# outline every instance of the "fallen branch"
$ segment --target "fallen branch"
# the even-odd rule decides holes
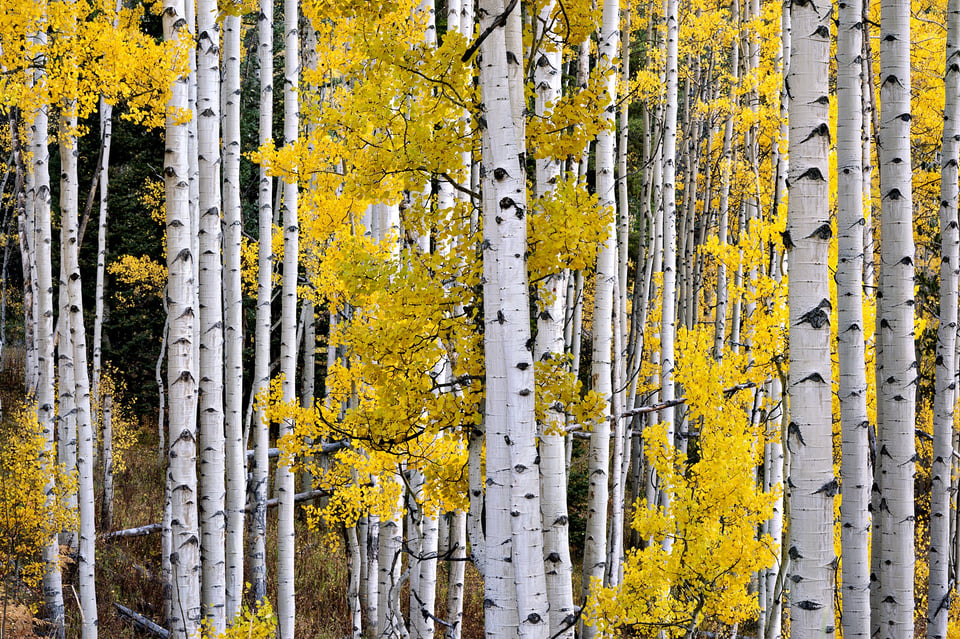
[[[138,630],[163,639],[168,639],[170,635],[169,631],[138,613],[114,601],[114,605],[121,617],[131,622]]]
[[[106,533],[102,536],[102,540],[107,541],[112,541],[118,539],[149,535],[161,531],[162,527],[161,523],[148,524],[148,525]]]
[[[294,504],[315,499],[319,497],[329,496],[331,495],[330,491],[322,490],[313,490],[295,494],[294,499]],[[267,499],[267,508],[272,508],[279,505],[279,498]],[[245,508],[245,512],[249,513],[253,511],[253,506],[249,505]]]
[[[121,530],[105,534],[101,537],[103,541],[112,541],[116,539],[150,535],[162,531],[162,523],[154,523],[139,527]],[[294,502],[299,503],[322,497],[331,495],[330,491],[322,490],[312,490],[301,493],[297,493],[294,497]],[[267,508],[272,508],[279,505],[279,498],[267,499]],[[249,505],[245,508],[245,512],[249,513],[253,511],[253,506]]]

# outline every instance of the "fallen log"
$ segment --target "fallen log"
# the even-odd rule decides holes
[[[102,536],[102,540],[107,541],[112,541],[117,539],[126,538],[149,535],[161,531],[162,527],[162,523],[154,523],[143,526],[106,533]]]
[[[117,539],[148,535],[162,531],[162,523],[154,523],[143,526],[116,531],[104,534],[101,538],[104,541],[113,541]],[[307,492],[297,493],[294,497],[294,503],[300,503],[322,497],[331,495],[330,491],[322,490],[312,490]],[[279,498],[267,499],[267,508],[273,508],[279,506]],[[253,511],[253,506],[248,504],[245,509],[245,512],[249,513]]]
[[[170,635],[169,631],[145,617],[126,607],[114,601],[114,605],[120,616],[133,624],[138,630],[163,639],[168,639]]]

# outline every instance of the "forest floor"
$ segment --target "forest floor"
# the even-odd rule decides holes
[[[113,603],[122,604],[154,621],[162,623],[162,591],[160,579],[160,535],[151,535],[115,540],[99,540],[97,546],[97,589],[100,637],[104,639],[130,639],[143,636],[116,613]],[[297,636],[306,639],[338,639],[351,636],[346,597],[348,577],[346,556],[342,543],[336,544],[326,530],[310,530],[304,517],[298,515],[296,535]],[[113,530],[131,528],[161,521],[163,505],[163,468],[157,453],[156,419],[140,423],[136,444],[126,453],[127,469],[116,477]],[[465,590],[465,605],[462,635],[464,639],[480,639],[483,635],[483,587],[477,571],[468,563]],[[64,573],[65,598],[67,603],[68,637],[79,637],[80,614],[75,593],[76,577],[72,563],[67,560]],[[276,594],[276,511],[272,508],[268,516],[268,593]],[[446,569],[440,568],[438,577],[437,616],[444,619],[446,595]],[[4,406],[10,405],[12,387],[23,381],[4,376]],[[404,603],[408,600],[406,588],[401,596]]]

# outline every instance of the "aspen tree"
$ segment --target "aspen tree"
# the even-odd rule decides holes
[[[297,356],[296,339],[298,258],[299,254],[298,213],[298,181],[295,175],[284,178],[282,208],[284,257],[283,262],[280,355],[280,369],[284,402],[291,403],[296,400],[296,372]],[[292,459],[287,462],[280,461],[277,468],[277,485],[280,501],[278,520],[278,603],[277,607],[279,635],[280,639],[294,639],[295,615],[294,565],[295,557],[295,534],[294,527],[295,505],[295,477],[291,467],[293,463]],[[298,138],[299,116],[298,90],[299,80],[299,0],[284,0],[284,76],[283,99],[284,105],[283,128],[284,144],[293,145]],[[280,437],[293,433],[293,419],[287,418],[281,424]]]
[[[55,359],[54,346],[51,212],[50,208],[48,130],[47,105],[37,107],[28,137],[33,162],[29,172],[32,177],[33,193],[29,200],[34,206],[30,215],[36,230],[34,251],[37,301],[36,332],[38,378],[36,390],[37,420],[44,437],[44,456],[53,463],[56,459],[55,436]],[[64,602],[59,558],[60,550],[58,536],[54,535],[44,549],[43,558],[46,564],[43,581],[44,598],[48,617],[53,626],[55,636],[61,639],[65,636]],[[33,88],[41,92],[45,89],[45,55],[31,75],[30,82]],[[48,508],[55,502],[55,477],[50,477],[45,489]],[[32,38],[40,48],[46,43],[46,34],[40,31]],[[11,131],[11,138],[17,137],[15,131]]]
[[[104,416],[104,400],[100,392],[102,371],[102,332],[104,309],[104,300],[106,247],[108,224],[109,160],[112,134],[112,107],[101,95],[100,102],[101,154],[99,170],[99,184],[100,196],[97,258],[93,339],[92,386],[93,406],[100,415],[100,422],[102,427],[103,469],[103,486],[101,506],[101,528],[108,531],[112,526],[113,504],[113,467],[112,460],[108,465],[107,457],[112,447],[112,429],[108,428]]]
[[[223,157],[224,269],[225,415],[226,459],[225,618],[230,621],[239,613],[244,583],[244,548],[243,544],[246,486],[246,449],[242,421],[243,369],[243,340],[241,274],[241,212],[240,155],[241,151],[240,116],[241,83],[240,74],[241,36],[241,16],[230,13],[224,17],[222,97],[224,107],[223,120]]]
[[[225,452],[223,394],[223,294],[221,255],[222,245],[220,209],[221,204],[220,157],[220,35],[217,17],[217,3],[213,0],[197,0],[198,39],[197,44],[197,126],[199,206],[199,321],[200,335],[199,384],[200,506],[203,616],[214,633],[222,633],[226,626],[224,582],[225,578]]]
[[[94,435],[91,420],[89,379],[78,254],[78,189],[77,164],[78,159],[76,131],[77,125],[76,100],[68,100],[63,106],[60,118],[61,195],[62,241],[67,277],[67,294],[69,302],[69,328],[73,350],[74,395],[76,414],[77,436],[78,499],[80,520],[78,576],[81,609],[83,614],[81,637],[85,639],[97,639],[97,617],[95,571],[95,522],[96,518],[94,492]]]
[[[60,313],[56,328],[57,352],[58,414],[57,422],[58,436],[58,458],[68,472],[77,472],[77,451],[78,445],[75,400],[75,385],[72,338],[69,328],[69,300],[67,292],[67,277],[65,253],[65,247],[61,241],[60,252],[60,270],[58,288],[59,294],[58,305]],[[78,529],[76,522],[68,529],[61,532],[60,543],[69,547],[73,553],[78,551]],[[75,488],[67,494],[65,500],[67,508],[72,512],[78,512],[78,492]]]
[[[903,0],[883,0],[881,4],[879,153],[881,168],[881,220],[882,236],[880,257],[882,308],[878,314],[884,371],[878,389],[879,516],[881,525],[880,564],[880,639],[907,636],[913,632],[914,529],[915,387],[919,371],[914,350],[914,260],[910,106],[910,2]]]
[[[842,450],[841,475],[843,490],[841,505],[841,529],[843,565],[842,580],[843,613],[842,624],[844,637],[870,637],[869,576],[870,572],[869,549],[870,522],[868,510],[871,484],[868,450],[867,384],[866,380],[862,288],[864,246],[863,240],[862,129],[861,81],[862,67],[862,8],[860,0],[845,0],[840,4],[837,43],[837,130],[838,204],[837,222],[839,245],[837,273],[839,384]]]
[[[546,637],[549,626],[543,562],[540,518],[539,479],[536,467],[533,361],[531,351],[526,261],[526,189],[524,169],[519,160],[525,144],[514,112],[523,108],[513,103],[517,93],[511,87],[523,73],[512,72],[509,65],[520,65],[522,50],[510,48],[509,25],[512,11],[518,11],[516,1],[483,0],[479,6],[481,32],[487,35],[480,47],[480,90],[486,126],[484,130],[483,224],[484,234],[484,346],[486,366],[485,418],[487,455],[485,630],[489,638],[519,633],[521,637]]]
[[[789,98],[789,198],[785,242],[790,266],[789,311],[790,366],[789,371],[790,418],[785,441],[792,457],[789,490],[791,520],[789,550],[791,560],[790,591],[791,635],[798,638],[819,637],[834,630],[833,602],[833,497],[838,489],[832,466],[830,395],[831,391],[830,318],[827,259],[830,230],[827,202],[829,133],[828,128],[829,6],[817,0],[790,5],[790,21],[794,34],[791,40],[789,70],[786,80]]]
[[[169,396],[169,453],[167,470],[170,494],[171,545],[170,549],[171,583],[170,629],[172,639],[186,639],[198,635],[201,618],[200,563],[196,462],[197,368],[195,353],[195,319],[196,287],[192,238],[195,234],[190,213],[190,180],[188,157],[188,122],[184,121],[189,98],[188,75],[182,75],[173,80],[170,100],[167,104],[164,164],[168,276],[167,293],[169,325],[167,380]],[[165,0],[163,19],[165,41],[188,37],[186,7],[183,0]]]
[[[960,2],[953,0],[948,5],[946,50],[944,127],[942,139],[940,206],[941,259],[940,278],[940,305],[935,378],[934,415],[934,443],[930,510],[929,586],[927,620],[927,639],[946,639],[952,587],[948,575],[950,536],[950,496],[953,443],[958,295],[958,275],[960,271],[960,235],[958,231],[958,164],[960,160],[960,70]]]
[[[266,167],[261,164],[259,174],[259,207],[258,278],[255,341],[254,386],[257,393],[264,393],[269,386],[272,280],[273,261],[272,250],[273,216],[273,179],[267,175]],[[267,508],[269,429],[261,408],[255,418],[255,451],[252,468],[254,503],[252,522],[253,534],[251,557],[252,595],[258,606],[266,599],[266,528]],[[259,119],[259,145],[263,146],[273,140],[273,4],[272,0],[261,0],[258,24],[258,63],[260,86]]]
[[[575,613],[573,600],[572,573],[568,531],[566,459],[564,429],[565,415],[551,406],[539,434],[541,507],[544,530],[544,563],[549,611],[549,631],[551,637],[573,637]],[[550,23],[557,8],[555,0],[543,4],[535,19],[536,32],[534,41],[540,43],[540,49],[535,55],[535,116],[545,118],[550,107],[558,102],[561,96],[562,64],[562,45]],[[535,361],[548,361],[562,358],[564,351],[564,325],[568,272],[564,270],[552,275],[537,287],[539,292]],[[560,177],[560,162],[558,158],[548,156],[536,158],[535,186],[537,199],[547,196]]]
[[[666,0],[666,60],[664,72],[666,77],[666,92],[664,106],[662,163],[663,209],[662,271],[663,275],[660,344],[660,361],[661,382],[660,402],[671,402],[674,398],[673,370],[675,361],[676,302],[676,161],[678,90],[678,0]],[[673,446],[675,434],[674,408],[668,407],[660,413],[661,421],[666,424],[666,441],[668,446]],[[669,492],[661,490],[660,503],[668,511],[670,501]],[[672,536],[664,537],[663,547],[668,554],[672,547]]]
[[[605,413],[594,427],[590,441],[588,511],[584,547],[582,592],[585,600],[588,595],[592,584],[596,579],[602,582],[606,566],[607,516],[609,469],[610,423],[608,419],[616,400],[612,384],[611,353],[613,349],[612,315],[617,271],[617,225],[615,214],[610,222],[604,242],[597,259],[591,377],[592,389],[606,401]],[[604,100],[612,106],[604,111],[605,128],[598,133],[596,151],[597,193],[603,206],[616,209],[616,186],[614,177],[615,111],[612,107],[617,98],[616,76],[613,72],[613,64],[619,53],[619,0],[606,0],[603,4],[602,23],[596,73],[606,78]],[[595,629],[591,626],[583,625],[582,634],[585,639],[595,637]]]

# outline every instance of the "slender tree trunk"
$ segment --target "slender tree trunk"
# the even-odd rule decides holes
[[[46,107],[40,107],[35,113],[28,136],[31,155],[33,195],[27,199],[33,204],[33,211],[26,213],[33,221],[32,227],[36,229],[33,256],[36,266],[30,269],[36,276],[37,315],[35,333],[36,337],[38,377],[36,390],[37,420],[44,437],[44,455],[49,461],[56,462],[55,434],[56,426],[54,331],[53,315],[52,240],[49,180],[48,119]],[[54,636],[61,639],[65,636],[64,602],[59,557],[60,553],[58,535],[54,534],[44,548],[43,558],[46,565],[43,580],[44,600]],[[51,476],[45,486],[48,507],[53,504],[55,484]],[[34,73],[33,84],[37,86],[46,83],[44,67],[42,63]],[[34,39],[45,45],[46,34],[38,33]],[[11,130],[11,140],[15,145],[19,137],[15,130]]]
[[[828,203],[828,122],[829,6],[817,0],[802,4],[792,3],[790,20],[797,37],[792,39],[788,77],[790,120],[789,124],[790,192],[785,240],[790,264],[789,310],[790,367],[789,378],[791,422],[787,432],[787,444],[793,459],[789,478],[791,583],[791,633],[794,638],[821,637],[834,631],[833,599],[833,497],[838,490],[832,464],[830,397],[831,389],[829,273],[827,259],[830,234]]]
[[[101,530],[106,531],[112,529],[113,513],[114,484],[113,465],[114,467],[112,440],[112,393],[104,393],[101,397],[101,416],[103,440],[103,453],[102,457],[103,471],[103,489],[101,505]]]
[[[574,611],[572,581],[573,568],[569,549],[566,489],[567,485],[564,427],[566,416],[550,407],[539,434],[541,507],[544,530],[544,555],[547,595],[550,607],[549,630],[551,637],[572,638],[574,630]],[[564,352],[564,325],[568,271],[562,271],[551,276],[539,286],[537,333],[534,356],[536,361],[560,360]],[[557,35],[548,28],[556,7],[556,2],[550,1],[543,5],[536,19],[537,34],[535,41],[543,43],[535,61],[535,83],[536,89],[535,112],[539,118],[549,115],[549,107],[561,98],[562,47],[556,41]],[[553,157],[543,157],[536,160],[536,197],[541,198],[549,194],[560,175],[560,160]]]
[[[97,639],[97,618],[95,572],[95,540],[94,457],[95,437],[91,420],[89,374],[88,370],[79,261],[78,230],[78,188],[77,167],[78,157],[76,131],[76,102],[64,103],[60,123],[61,186],[60,195],[63,250],[67,275],[67,291],[69,302],[69,328],[73,349],[74,394],[77,429],[77,457],[80,534],[79,538],[78,577],[82,617],[81,636],[85,639]]]
[[[243,365],[242,351],[243,347],[241,274],[241,234],[242,230],[240,186],[240,92],[241,16],[228,15],[224,18],[222,95],[223,109],[223,168],[224,242],[223,246],[224,276],[225,409],[226,467],[226,528],[225,617],[229,623],[239,612],[244,583],[243,536],[244,532],[246,481],[246,445],[243,435],[242,419]]]
[[[608,419],[615,401],[612,377],[611,355],[613,348],[612,315],[617,271],[617,222],[615,213],[606,230],[606,237],[598,255],[593,320],[593,338],[591,379],[592,389],[605,400],[603,418],[596,423],[590,440],[588,509],[583,563],[582,588],[584,600],[588,597],[593,580],[603,580],[606,564],[607,521],[609,469],[610,423]],[[616,75],[612,72],[613,64],[619,53],[619,0],[604,0],[597,72],[606,78],[605,98],[612,106],[617,100]],[[596,158],[597,192],[601,204],[616,211],[615,157],[614,153],[615,135],[614,125],[615,109],[611,107],[603,113],[609,127],[597,135]],[[583,625],[581,632],[584,639],[590,639],[596,635],[595,626]]]
[[[950,520],[950,497],[953,442],[954,406],[956,386],[955,373],[958,300],[957,290],[960,271],[960,240],[957,215],[958,193],[958,165],[960,155],[960,78],[960,2],[954,0],[948,4],[948,27],[946,57],[944,126],[942,152],[940,221],[942,257],[940,279],[940,306],[936,369],[934,440],[930,523],[929,588],[927,620],[927,639],[945,639],[952,591],[948,573]]]
[[[868,510],[872,480],[869,465],[867,399],[862,301],[863,254],[862,143],[861,75],[862,71],[861,0],[852,0],[840,5],[837,50],[838,85],[837,92],[838,115],[837,134],[839,259],[837,269],[839,386],[842,449],[841,478],[843,489],[841,508],[843,627],[843,637],[868,639],[870,633],[869,562],[870,518]]]
[[[958,303],[958,276],[960,272],[960,235],[958,231],[958,165],[960,158],[960,65],[960,0],[951,0],[947,10],[948,27],[946,55],[944,129],[943,133],[940,208],[941,254],[939,327],[936,362],[934,410],[934,442],[930,512],[929,587],[927,619],[927,639],[946,639],[952,589],[948,575],[950,519],[950,496],[953,449],[957,323]]]
[[[169,309],[168,372],[170,447],[167,470],[170,492],[171,547],[170,552],[172,596],[170,627],[172,639],[187,639],[198,635],[201,618],[200,565],[196,461],[197,369],[195,342],[195,322],[196,286],[193,241],[195,233],[190,213],[190,181],[188,155],[188,125],[178,123],[176,111],[188,108],[188,76],[181,76],[173,81],[171,98],[168,104],[165,141],[165,169],[168,285],[167,294]],[[184,0],[164,0],[164,39],[171,41],[183,36],[187,16]]]
[[[299,244],[298,221],[298,179],[290,176],[283,184],[283,236],[284,246],[280,354],[283,400],[290,403],[296,400],[296,368],[297,360],[296,337],[297,303],[297,283]],[[295,504],[295,477],[289,465],[280,462],[277,469],[277,484],[280,500],[278,519],[278,617],[279,639],[294,639],[295,615],[295,590],[294,585],[295,537],[294,526]],[[299,117],[298,108],[299,60],[299,0],[284,0],[284,111],[283,124],[284,144],[293,144],[298,136]],[[281,422],[280,436],[292,435],[294,426],[291,418]]]
[[[199,315],[200,335],[199,384],[200,502],[203,617],[215,633],[222,633],[226,627],[225,604],[225,450],[223,396],[223,293],[221,253],[222,241],[220,210],[221,203],[220,156],[220,106],[219,29],[216,0],[198,0],[197,87],[197,118],[199,173]]]
[[[878,391],[878,404],[882,426],[878,446],[882,460],[879,485],[881,498],[879,517],[882,523],[880,594],[880,639],[908,636],[913,633],[914,593],[914,528],[915,386],[919,374],[914,347],[914,258],[910,124],[910,3],[905,0],[882,0],[881,5],[881,67],[879,144],[881,171],[881,291],[883,299],[882,314],[878,314],[883,352],[883,376]]]
[[[261,166],[259,176],[259,208],[258,279],[255,342],[254,389],[256,393],[263,393],[269,386],[272,280],[273,262],[272,252],[273,214],[272,178],[267,175],[265,167]],[[255,451],[252,468],[254,499],[251,569],[252,592],[254,600],[258,605],[266,599],[266,510],[269,464],[269,427],[264,421],[264,412],[260,409],[254,419]],[[259,118],[259,146],[273,139],[273,4],[272,0],[261,0],[258,28],[259,39],[258,54],[260,89]]]

